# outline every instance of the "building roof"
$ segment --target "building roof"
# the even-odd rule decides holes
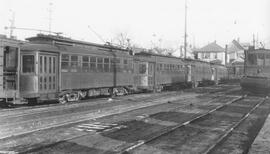
[[[229,44],[228,49],[228,53],[231,53],[239,51],[244,50],[244,49],[240,43],[238,41],[234,40]]]
[[[236,59],[231,62],[233,65],[237,65],[244,64],[244,59],[240,58]]]
[[[193,52],[214,52],[215,53],[220,52],[224,52],[225,51],[224,48],[223,48],[216,43],[216,41],[213,42],[199,49],[197,49]]]

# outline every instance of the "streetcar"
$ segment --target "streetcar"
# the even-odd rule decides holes
[[[270,88],[270,50],[268,49],[255,49],[250,48],[250,49],[245,51],[244,76],[241,80],[241,85],[242,89],[247,90],[253,92],[269,92]]]
[[[162,55],[149,52],[140,52],[135,54],[129,49],[125,49],[109,44],[98,44],[76,40],[56,35],[51,35],[39,34],[36,36],[28,38],[24,41],[15,40],[4,38],[1,39],[0,61],[1,65],[0,72],[1,77],[0,80],[1,91],[0,96],[3,102],[17,103],[22,102],[43,102],[49,100],[56,100],[62,103],[73,101],[77,101],[84,98],[105,95],[123,95],[134,92],[155,91],[160,91],[169,87],[176,86],[191,86],[195,87],[205,80],[209,80],[217,83],[223,78],[227,77],[227,68],[223,65],[215,64],[202,61]]]

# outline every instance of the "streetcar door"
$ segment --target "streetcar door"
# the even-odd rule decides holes
[[[151,88],[154,84],[154,63],[150,63],[149,61],[148,70],[148,86],[151,86]]]
[[[139,73],[139,86],[144,87],[148,87],[148,63],[146,62],[139,62],[138,66],[139,70],[138,75]]]
[[[58,67],[58,59],[56,54],[42,53],[40,53],[39,56],[39,93],[44,93],[48,94],[52,93],[56,93],[58,89]],[[50,97],[49,95],[48,97]],[[53,95],[52,97],[54,97]]]
[[[37,67],[37,52],[32,52],[24,51],[22,52],[21,53],[21,66],[20,85],[20,91],[22,95],[22,97],[37,97],[38,88],[38,84]]]

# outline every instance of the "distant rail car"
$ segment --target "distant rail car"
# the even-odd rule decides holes
[[[250,49],[246,51],[245,52],[245,57],[244,74],[243,78],[241,80],[241,85],[242,89],[247,90],[253,92],[269,92],[270,90],[270,50],[268,49]]]
[[[161,91],[162,89],[174,86],[197,86],[205,80],[212,81],[216,83],[222,78],[226,77],[227,71],[225,66],[196,60],[186,59],[143,52],[133,55],[131,50],[121,48],[110,45],[103,45],[80,41],[58,36],[38,34],[37,36],[29,38],[27,42],[23,42],[9,39],[3,39],[0,52],[4,56],[0,57],[4,64],[0,71],[3,70],[3,82],[2,92],[0,95],[4,102],[10,101],[17,104],[16,100],[30,102],[37,102],[49,100],[57,100],[62,103],[72,101],[76,101],[88,97],[103,95],[123,95],[138,91]]]
[[[5,36],[0,36],[0,97],[1,101],[6,102],[19,102],[20,94],[19,90],[20,80],[20,76],[19,69],[20,61],[19,57],[20,53],[20,47],[19,47],[21,42],[16,40],[6,38]]]

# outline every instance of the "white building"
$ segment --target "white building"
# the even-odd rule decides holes
[[[213,42],[199,49],[195,49],[194,52],[195,53],[197,58],[208,62],[214,62],[222,64],[225,64],[225,49],[220,46],[216,43],[216,41]]]
[[[235,61],[244,61],[244,51],[245,49],[238,41],[234,40],[228,45],[228,52],[227,50],[228,56],[228,61],[229,63],[233,63]]]

